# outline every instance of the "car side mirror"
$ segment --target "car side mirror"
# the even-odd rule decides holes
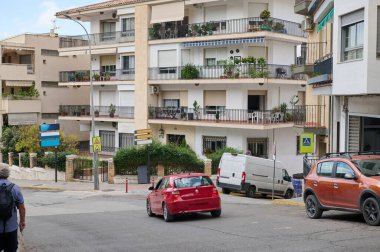
[[[147,189],[150,191],[154,190],[154,188],[155,187],[151,186]]]
[[[344,178],[349,180],[353,180],[357,179],[356,175],[350,173],[346,173],[344,176]]]

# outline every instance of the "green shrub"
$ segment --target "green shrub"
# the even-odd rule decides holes
[[[216,174],[217,172],[218,166],[220,162],[221,158],[224,153],[235,153],[240,154],[244,153],[240,150],[230,147],[225,147],[227,148],[220,149],[215,152],[211,153],[207,155],[207,158],[211,159],[212,163],[212,174]]]
[[[61,171],[65,171],[66,169],[66,156],[71,154],[73,153],[67,152],[58,152],[57,155],[57,162],[58,170]],[[54,169],[55,167],[55,157],[54,153],[52,153],[42,157],[42,165]]]
[[[22,156],[20,162],[21,160],[22,167],[28,167],[30,166],[30,162],[29,155],[27,154]]]
[[[165,145],[154,141],[153,145],[119,150],[114,157],[115,174],[136,174],[137,168],[138,166],[147,164],[148,149],[150,152],[151,166],[155,167],[159,164],[163,165],[166,169],[177,172],[199,172],[203,171],[203,162],[196,155],[185,143],[180,146],[169,144]]]
[[[199,71],[196,67],[191,64],[187,64],[187,65],[183,67],[181,71],[181,75],[182,79],[197,79],[199,76]]]

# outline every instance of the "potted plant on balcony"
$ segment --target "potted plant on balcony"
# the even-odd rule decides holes
[[[200,106],[196,100],[195,100],[193,104],[193,110],[195,117],[195,119],[199,119],[199,112]],[[191,120],[190,118],[189,120]]]
[[[83,76],[83,81],[90,81],[90,75],[91,74],[87,73]]]
[[[218,111],[217,110],[215,116],[216,122],[219,122],[220,116],[220,112]]]
[[[95,117],[99,117],[99,110],[95,110],[94,113]]]
[[[109,116],[112,118],[113,118],[116,111],[116,106],[112,104],[111,104],[108,111],[109,112]]]
[[[77,81],[78,82],[83,80],[83,74],[80,72],[75,72],[75,81]]]
[[[269,20],[271,16],[271,13],[267,10],[265,10],[260,13],[260,17],[263,21],[263,23],[260,27],[260,30],[266,31],[270,31],[272,30],[271,27],[271,23],[273,23]]]
[[[110,73],[109,72],[105,72],[104,75],[104,80],[106,81],[110,81]]]
[[[59,108],[59,112],[60,116],[65,116],[65,112],[61,106]]]
[[[197,79],[199,76],[199,72],[197,68],[193,65],[191,64],[187,64],[181,71],[181,75],[182,79]]]
[[[262,57],[257,59],[258,68],[257,75],[256,77],[259,78],[267,78],[269,74],[268,70],[267,72],[266,69],[266,64],[267,66],[265,58]]]
[[[81,108],[81,116],[85,116],[86,115],[85,108]]]
[[[93,80],[98,81],[100,80],[100,75],[96,73],[97,74],[93,74]]]
[[[273,30],[274,31],[280,33],[285,33],[285,28],[284,30],[285,25],[283,23],[279,22],[275,22],[272,28]]]

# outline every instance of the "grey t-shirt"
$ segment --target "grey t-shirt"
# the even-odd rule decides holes
[[[5,232],[12,232],[18,229],[17,214],[17,209],[15,208],[11,218],[6,221],[6,225]],[[12,190],[12,194],[14,198],[16,207],[17,206],[21,204],[24,204],[24,201],[23,196],[20,189],[17,185],[14,185]],[[4,179],[0,179],[0,186],[6,185],[7,186],[11,184],[10,180]],[[0,220],[0,233],[4,233],[4,224],[2,220]]]

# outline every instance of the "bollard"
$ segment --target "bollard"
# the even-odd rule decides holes
[[[152,177],[152,186],[154,189],[154,177]]]
[[[128,193],[128,177],[126,177],[126,193]]]

